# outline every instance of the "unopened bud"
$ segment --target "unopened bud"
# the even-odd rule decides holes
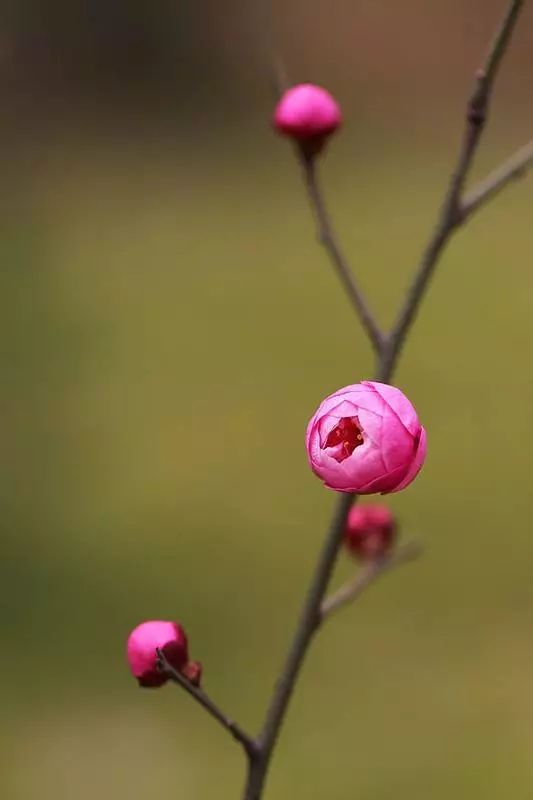
[[[130,633],[127,644],[127,658],[131,672],[138,681],[140,686],[154,688],[164,684],[169,679],[159,668],[159,660],[157,650],[161,652],[170,666],[183,674],[192,682],[198,685],[201,674],[201,665],[196,662],[189,662],[187,637],[184,630],[178,623],[158,620],[150,620],[140,624]]]
[[[342,115],[339,105],[329,92],[321,87],[311,84],[300,84],[290,88],[284,92],[276,107],[274,115],[274,126],[279,132],[296,140],[308,156],[314,156],[321,150],[326,140],[342,124]]]
[[[426,434],[411,403],[398,388],[378,382],[363,381],[338,390],[323,401],[308,424],[306,442],[309,461],[313,471],[331,489],[358,494],[389,493],[402,490],[414,480],[423,465],[426,453]]]
[[[362,560],[370,560],[378,558],[386,554],[393,546],[396,536],[396,521],[389,508],[383,505],[354,505],[350,511],[347,520],[344,538],[345,547],[349,552]]]

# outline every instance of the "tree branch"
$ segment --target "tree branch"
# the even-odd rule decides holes
[[[384,342],[381,333],[371,318],[357,287],[354,295],[352,277],[334,235],[317,182],[314,164],[304,158],[302,151],[298,151],[303,163],[307,187],[321,239],[327,249],[378,354],[377,379],[386,382],[391,380],[407,335],[413,323],[442,251],[453,233],[485,199],[489,198],[529,163],[529,156],[518,165],[490,177],[461,202],[461,196],[486,122],[495,78],[523,4],[523,0],[512,0],[494,38],[484,65],[477,73],[474,88],[467,106],[465,131],[456,166],[451,176],[434,231],[422,256],[417,272],[393,327]],[[347,518],[354,496],[341,493],[335,509],[333,519],[317,564],[291,645],[275,686],[255,752],[251,755],[243,800],[260,800],[274,749],[305,655],[321,621],[342,605],[357,596],[380,575],[398,562],[391,560],[378,562],[361,573],[356,582],[324,602],[324,598],[338,554]]]
[[[225,715],[204,691],[190,682],[187,678],[178,671],[169,663],[161,649],[156,649],[158,660],[159,669],[174,682],[179,685],[192,697],[217,721],[232,735],[232,737],[242,745],[249,759],[254,758],[257,752],[257,744],[240,726]]]
[[[499,194],[511,181],[524,177],[527,171],[533,163],[533,141],[532,139],[500,166],[493,171],[484,179],[466,193],[461,204],[461,223],[471,217],[479,208]]]
[[[361,569],[352,580],[341,586],[339,590],[322,602],[320,616],[320,623],[322,623],[336,611],[347,604],[352,602],[356,599],[381,576],[397,567],[415,560],[421,555],[422,549],[416,542],[410,542],[381,557],[364,563]]]
[[[387,374],[392,368],[403,346],[407,334],[416,316],[422,299],[435,269],[438,259],[454,232],[465,219],[460,197],[482,135],[487,118],[495,79],[501,62],[506,50],[523,4],[523,0],[512,0],[491,44],[485,63],[477,72],[474,88],[467,106],[465,131],[457,163],[451,177],[446,195],[434,231],[422,256],[419,266],[394,325],[387,339],[382,367],[383,374]]]
[[[307,192],[316,222],[318,239],[328,253],[335,269],[352,304],[357,313],[375,351],[379,354],[383,344],[384,337],[376,321],[341,249],[333,229],[322,192],[319,185],[317,170],[317,158],[307,157],[299,146],[298,153],[304,176]]]

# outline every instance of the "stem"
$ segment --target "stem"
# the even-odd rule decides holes
[[[513,180],[523,177],[533,162],[533,139],[527,143],[506,161],[470,190],[465,196],[461,204],[461,214],[463,222],[477,211],[482,206],[496,196]]]
[[[364,563],[361,569],[356,575],[354,579],[341,586],[339,590],[323,601],[320,614],[320,620],[321,624],[334,613],[342,607],[356,599],[383,574],[399,566],[410,562],[419,557],[421,550],[420,546],[415,543],[411,542],[383,556]]]
[[[307,192],[309,200],[316,223],[318,239],[329,255],[334,267],[348,297],[360,320],[376,353],[380,353],[384,344],[384,335],[371,311],[337,239],[319,183],[316,162],[316,152],[312,155],[308,154],[304,146],[300,144],[296,148],[297,157],[301,165]],[[272,78],[275,94],[278,98],[289,87],[289,81],[283,62],[278,54],[274,54],[272,60],[273,71]]]
[[[318,183],[314,159],[308,158],[299,150],[308,193],[316,219],[320,239],[327,250],[377,353],[377,380],[390,383],[407,335],[414,321],[440,256],[453,233],[477,207],[529,164],[529,155],[517,166],[495,176],[490,176],[474,195],[462,202],[461,197],[487,118],[494,81],[524,1],[512,0],[494,38],[484,65],[477,73],[474,88],[467,106],[465,131],[456,166],[452,174],[434,230],[423,254],[412,284],[390,333],[385,339],[369,311],[336,240]],[[338,499],[330,529],[321,552],[290,648],[274,690],[257,745],[257,752],[251,756],[243,800],[260,800],[274,749],[299,673],[312,638],[320,626],[321,614],[327,615],[340,605],[340,599],[322,602],[336,561],[346,521],[354,496],[344,493]],[[358,583],[342,595],[342,603],[356,596],[383,571],[385,563],[364,572]]]
[[[353,503],[354,495],[344,493],[339,496],[328,534],[324,543],[285,663],[280,673],[258,742],[259,755],[251,766],[243,800],[258,800],[261,796],[273,750],[297,679],[310,642],[320,622],[320,607],[333,570],[344,530],[346,516]]]
[[[317,172],[316,157],[308,157],[299,148],[299,159],[302,166],[307,192],[316,222],[318,239],[328,253],[348,297],[357,313],[374,349],[378,354],[381,350],[384,337],[371,311],[354,276],[337,240],[327,209],[323,194],[320,189]]]
[[[456,166],[452,174],[435,229],[422,256],[419,266],[391,332],[387,338],[383,363],[385,374],[391,370],[402,349],[407,334],[418,312],[421,302],[442,252],[456,229],[466,220],[460,197],[480,141],[487,119],[495,79],[523,4],[523,0],[512,0],[491,45],[484,65],[478,70],[473,91],[467,105],[465,131]]]
[[[302,665],[310,643],[322,620],[322,603],[337,559],[348,513],[358,496],[346,493],[340,493],[334,512],[330,528],[318,560],[312,580],[287,657],[277,681],[258,742],[258,752],[251,759],[245,788],[242,800],[260,800],[265,783],[273,751]],[[385,363],[386,354],[382,354],[378,359],[377,378],[385,383],[391,379],[396,362]]]
[[[156,649],[157,654],[161,671],[177,684],[179,685],[191,696],[216,720],[232,735],[232,737],[242,745],[250,761],[257,755],[257,744],[241,727],[224,713],[220,709],[202,689],[192,683],[169,663],[161,649]]]

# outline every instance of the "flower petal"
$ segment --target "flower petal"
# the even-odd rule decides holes
[[[358,490],[360,494],[365,494],[378,493],[385,494],[393,492],[398,483],[403,477],[406,471],[405,464],[388,473],[384,473],[374,480],[366,484]]]
[[[427,445],[426,430],[421,426],[420,433],[420,437],[417,450],[410,466],[405,476],[401,481],[391,492],[397,492],[407,487],[416,477],[420,471],[425,460]]]
[[[419,433],[420,425],[416,411],[410,402],[403,393],[396,387],[383,383],[371,381],[363,381],[363,384],[373,389],[387,404],[398,417],[407,430],[414,436]]]

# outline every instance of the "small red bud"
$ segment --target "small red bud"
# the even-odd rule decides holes
[[[370,560],[378,558],[389,552],[393,545],[396,537],[396,520],[387,506],[377,505],[355,505],[349,513],[345,530],[344,543],[347,550],[353,555],[362,560]]]
[[[311,84],[299,84],[288,89],[284,92],[276,107],[273,120],[274,126],[279,132],[296,140],[302,148],[308,158],[312,158],[320,152],[327,138],[338,129],[342,122],[342,115],[339,105],[329,92],[321,87]]]
[[[176,670],[185,674],[184,670],[189,666],[187,637],[183,628],[178,623],[158,620],[150,620],[140,624],[130,633],[127,644],[127,658],[131,672],[142,687],[154,688],[163,685],[169,679],[159,670],[158,663],[157,649],[161,651],[170,665]],[[195,680],[199,680],[201,669],[198,665],[194,673]]]
[[[196,661],[190,661],[185,665],[181,671],[184,676],[189,680],[189,682],[198,687],[200,684],[203,669],[201,663]]]

